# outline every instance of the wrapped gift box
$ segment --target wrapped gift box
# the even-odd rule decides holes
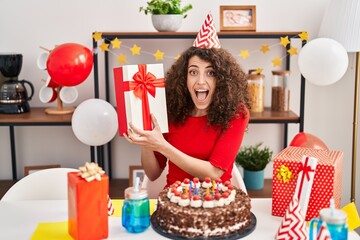
[[[333,197],[335,201],[335,207],[339,208],[341,202],[342,172],[343,152],[339,151],[321,150],[298,147],[287,147],[273,158],[273,178],[272,201],[272,214],[276,216],[284,216],[285,213],[294,195],[295,190],[300,167],[303,156],[313,157],[318,160],[311,192],[305,219],[307,221],[315,217],[318,217],[318,214],[321,209],[330,207],[330,199]],[[283,177],[278,176],[279,171],[283,171]]]
[[[114,68],[115,91],[118,117],[119,133],[120,136],[127,132],[129,122],[131,122],[137,127],[144,130],[152,130],[151,113],[155,116],[163,133],[168,132],[168,124],[166,103],[165,86],[163,64],[142,64],[138,65],[126,65],[118,68]]]
[[[68,172],[68,229],[69,233],[74,239],[87,240],[104,239],[108,237],[108,211],[107,206],[108,202],[107,200],[109,188],[109,182],[108,177],[104,173],[101,177],[101,181],[94,180],[89,182],[79,176],[78,177],[78,172]]]

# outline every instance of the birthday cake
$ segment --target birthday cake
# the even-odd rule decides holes
[[[241,190],[231,185],[229,181],[222,183],[221,179],[212,180],[208,177],[201,183],[197,177],[191,180],[185,178],[183,182],[178,181],[160,193],[158,197],[157,208],[151,219],[165,232],[178,236],[190,238],[203,237],[212,237],[223,236],[241,231],[251,224],[251,204],[249,196]]]

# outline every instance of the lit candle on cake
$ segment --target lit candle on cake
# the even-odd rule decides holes
[[[196,185],[195,188],[194,195],[198,195],[198,187]]]
[[[192,192],[193,182],[191,180],[190,183],[189,193],[191,196]]]

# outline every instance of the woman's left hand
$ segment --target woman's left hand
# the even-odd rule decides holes
[[[139,145],[145,148],[150,149],[154,151],[159,151],[160,148],[165,145],[166,141],[164,138],[159,125],[154,115],[152,114],[151,113],[151,117],[154,128],[151,131],[147,130],[143,130],[136,127],[131,123],[129,124],[130,126],[127,133],[127,134],[122,135],[127,139],[128,142]]]

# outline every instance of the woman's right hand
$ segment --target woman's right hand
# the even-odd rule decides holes
[[[127,134],[124,133],[124,136],[128,142],[139,145],[147,149],[154,151],[158,151],[166,144],[166,140],[164,138],[159,125],[156,118],[152,113],[151,116],[152,122],[154,127],[151,131],[147,130],[143,130],[134,126],[131,122],[129,127]]]

